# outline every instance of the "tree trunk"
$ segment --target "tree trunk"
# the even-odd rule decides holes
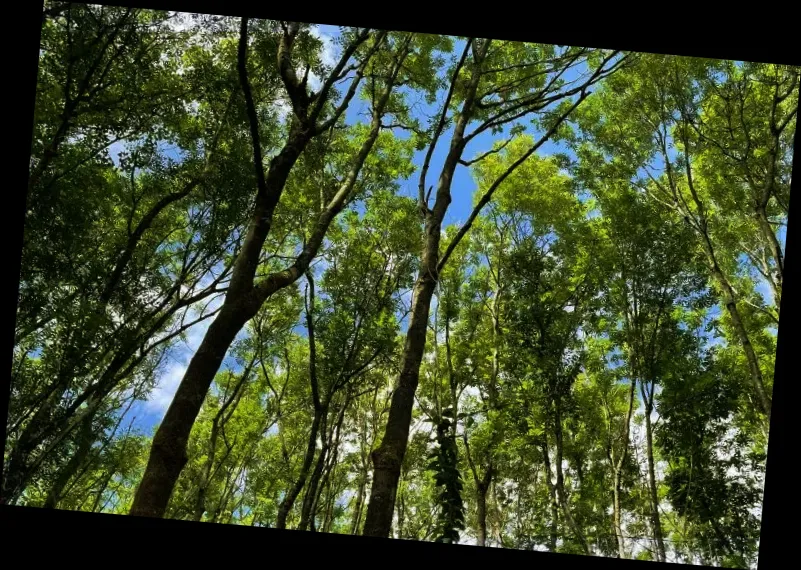
[[[425,347],[431,300],[437,284],[441,225],[451,198],[450,190],[453,176],[466,144],[464,134],[473,106],[480,76],[479,63],[475,64],[470,83],[466,87],[465,99],[450,142],[450,147],[438,180],[435,204],[431,210],[424,201],[420,205],[425,214],[425,238],[421,262],[413,293],[412,310],[404,346],[398,384],[393,393],[385,433],[380,445],[372,454],[374,470],[373,479],[363,534],[367,536],[390,537],[394,506],[401,468],[407,445],[415,393],[419,380],[420,367]],[[433,152],[433,146],[429,146],[429,153]],[[488,46],[485,41],[484,55]],[[451,88],[456,84],[453,78]]]
[[[383,439],[379,447],[372,452],[372,459],[374,468],[372,485],[363,534],[367,536],[389,537],[395,500],[403,458],[406,450],[415,392],[419,381],[419,371],[425,345],[430,304],[436,283],[430,272],[423,272],[414,287],[414,303],[403,354],[403,362],[398,384],[392,396],[389,415]],[[430,232],[437,235],[433,239],[439,244],[439,226]],[[426,251],[426,256],[430,258],[437,254]],[[436,269],[436,262],[427,266]]]
[[[367,482],[367,471],[361,473],[359,479],[359,484],[351,524],[350,535],[358,535],[359,525],[361,517],[364,498]]]
[[[758,360],[736,304],[736,295],[728,279],[718,263],[713,243],[709,231],[709,225],[704,205],[695,189],[689,152],[689,141],[684,137],[684,161],[688,186],[697,211],[693,213],[683,199],[679,201],[680,192],[674,180],[671,163],[663,140],[662,151],[675,206],[688,222],[693,219],[693,226],[701,240],[701,244],[711,276],[719,287],[723,302],[731,318],[734,329],[745,354],[749,369],[751,382],[757,398],[757,403],[766,417],[766,422],[769,426],[771,401],[766,391]]]
[[[102,512],[102,509],[106,506],[100,507],[100,501],[102,500],[103,494],[106,490],[114,475],[115,474],[113,470],[109,470],[106,476],[104,477],[103,482],[95,497],[92,507],[91,512]]]
[[[380,133],[382,117],[404,59],[408,54],[409,39],[394,63],[388,84],[374,105],[370,133],[360,148],[344,181],[324,211],[320,213],[310,237],[300,254],[289,268],[272,274],[258,283],[254,282],[263,247],[271,229],[274,211],[279,202],[291,170],[310,141],[321,132],[315,114],[310,119],[307,113],[310,102],[305,85],[298,82],[291,67],[289,54],[297,27],[290,26],[290,35],[284,37],[278,55],[282,75],[295,111],[288,141],[272,160],[265,178],[258,128],[257,115],[246,70],[247,38],[247,18],[243,18],[239,40],[238,71],[246,101],[253,148],[258,189],[254,208],[241,250],[234,263],[232,275],[222,310],[207,332],[182,381],[175,398],[154,440],[150,459],[130,514],[162,516],[176,481],[186,461],[186,441],[203,400],[226,352],[236,335],[272,294],[292,284],[304,274],[320,247],[330,224],[350,197],[362,168]],[[346,62],[367,35],[363,35],[345,50],[336,72],[340,73]],[[315,101],[315,109],[320,110],[325,98]],[[285,522],[288,509],[278,509]],[[360,81],[365,60],[356,75]],[[204,355],[205,344],[210,355]],[[342,102],[347,103],[352,93]]]
[[[190,362],[184,377],[164,418],[154,437],[146,470],[135,497],[130,514],[138,516],[163,517],[165,511],[176,482],[187,460],[186,448],[192,427],[208,391],[229,347],[240,330],[255,312],[251,307],[236,305],[226,299],[222,309],[210,326],[200,346]]]
[[[123,380],[133,372],[135,366],[143,359],[144,355],[138,356],[131,361],[143,338],[148,338],[179,308],[189,303],[178,302],[156,321],[144,337],[129,339],[117,347],[115,355],[98,380],[83,391],[61,415],[56,416],[52,413],[66,392],[72,377],[66,377],[66,382],[55,385],[43,403],[35,413],[15,444],[6,467],[5,478],[3,482],[2,503],[12,504],[18,498],[30,479],[45,460],[58,446],[81,422],[86,415],[95,413],[105,397]],[[37,446],[50,439],[32,462],[31,457]],[[87,403],[83,410],[79,412],[80,406]]]
[[[756,354],[750,341],[748,333],[742,320],[736,302],[736,295],[728,280],[718,264],[708,234],[702,234],[704,249],[712,276],[720,288],[725,306],[731,318],[733,327],[743,349],[748,363],[752,385],[756,393],[759,405],[765,415],[768,425],[770,420],[771,401],[765,389],[763,377]]]
[[[666,554],[659,512],[659,503],[656,480],[653,450],[653,439],[652,426],[650,417],[653,405],[646,405],[645,423],[646,427],[646,445],[648,469],[648,484],[651,507],[651,517],[652,529],[657,549],[657,560],[660,562],[666,562]]]
[[[318,455],[316,464],[309,481],[305,496],[302,504],[301,517],[298,527],[299,530],[307,530],[310,520],[314,516],[312,512],[318,497],[317,498],[318,485],[321,491],[324,486],[319,486],[326,460],[330,449],[328,442],[326,442]]]
[[[330,483],[331,475],[337,465],[340,442],[341,428],[344,421],[345,413],[350,403],[350,393],[348,393],[338,414],[336,422],[328,436],[327,441],[318,459],[318,463],[312,476],[307,491],[307,497],[314,498],[306,507],[306,498],[304,498],[303,512],[299,529],[305,530],[304,520],[314,531],[313,526],[317,509],[323,490],[327,488],[330,494],[332,490]],[[318,474],[318,468],[321,464],[322,466]]]
[[[616,461],[615,458],[614,448],[610,446],[609,458],[612,463],[613,473],[613,493],[614,525],[618,548],[618,556],[621,558],[627,558],[625,550],[625,541],[622,526],[622,512],[620,503],[621,495],[621,475],[628,453],[631,420],[634,409],[634,399],[636,383],[636,378],[631,380],[629,388],[629,398],[627,414],[624,427],[623,447]]]
[[[487,506],[486,501],[489,488],[492,481],[493,473],[493,467],[490,465],[484,477],[481,481],[477,481],[477,492],[476,494],[477,506],[476,510],[477,514],[477,527],[478,525],[477,542],[477,546],[486,546],[486,542],[488,537],[487,530]]]
[[[555,496],[552,492],[551,503],[551,520],[549,542],[549,547],[551,552],[556,552],[557,548],[558,532],[559,506]],[[550,477],[550,471],[548,467],[546,477]],[[546,478],[546,483],[548,483],[550,491],[550,480]]]
[[[317,436],[320,430],[321,419],[322,413],[315,411],[303,463],[298,478],[293,486],[281,502],[278,509],[276,524],[276,528],[282,529],[286,527],[286,520],[297,498],[305,485],[315,454]]]
[[[306,275],[308,280],[308,296],[305,300],[306,317],[309,343],[309,375],[314,413],[306,451],[299,476],[294,485],[284,498],[279,506],[278,510],[276,527],[283,529],[286,525],[286,520],[297,498],[304,487],[315,455],[318,434],[322,433],[323,444],[315,471],[319,479],[318,467],[320,468],[326,452],[326,444],[327,418],[330,401],[330,393],[322,402],[320,396],[316,365],[317,361],[316,341],[314,323],[314,312],[315,296],[314,281],[310,273]],[[303,512],[308,518],[307,501],[304,500]],[[308,519],[302,515],[301,522],[302,526]]]
[[[548,450],[547,443],[543,443],[542,448],[546,471],[546,483],[551,493],[553,500],[558,501],[566,521],[572,532],[587,556],[591,554],[587,541],[574,519],[572,515],[565,491],[563,470],[561,465],[563,457],[562,440],[561,415],[558,411],[560,403],[555,402],[557,410],[554,427],[556,444],[556,455],[555,459],[556,475],[556,485],[551,481],[551,471],[550,458],[548,454]]]
[[[622,528],[620,498],[620,473],[616,470],[613,476],[613,492],[614,498],[613,507],[614,511],[613,515],[614,519],[614,526],[618,550],[618,558],[627,558],[625,550],[625,546]]]

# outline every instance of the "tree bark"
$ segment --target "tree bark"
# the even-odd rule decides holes
[[[551,102],[578,93],[582,94],[542,138],[508,168],[486,191],[441,257],[439,252],[442,221],[451,200],[451,185],[456,167],[464,162],[461,157],[467,143],[478,134],[494,125],[501,125],[541,108],[544,100],[536,97],[529,100],[531,105],[521,112],[522,104],[515,108],[515,114],[509,115],[511,109],[501,110],[492,118],[485,121],[466,138],[465,131],[478,103],[477,90],[482,74],[482,67],[492,41],[486,39],[479,42],[471,38],[467,43],[450,83],[450,89],[443,105],[439,123],[428,149],[421,172],[419,187],[419,206],[425,218],[425,231],[422,258],[413,293],[412,311],[403,351],[401,369],[397,386],[393,394],[388,420],[381,444],[373,453],[374,477],[363,534],[370,536],[389,537],[402,461],[406,450],[415,392],[419,381],[419,370],[426,342],[426,334],[431,300],[441,269],[493,193],[508,175],[538,149],[555,131],[558,126],[587,96],[586,89],[603,75],[603,68],[617,52],[607,58],[584,85],[551,98]],[[446,122],[452,96],[462,67],[471,46],[474,54],[469,78],[462,93],[463,101],[460,112],[455,114],[454,127],[449,148],[438,181],[434,206],[429,210],[425,187],[425,177],[434,148]]]
[[[346,411],[350,403],[350,394],[348,394],[337,416],[336,421],[327,437],[326,443],[318,457],[318,461],[309,483],[306,496],[304,500],[299,529],[304,531],[308,525],[313,530],[317,507],[324,489],[328,488],[330,494],[331,490],[328,486],[332,471],[336,466],[338,458],[338,451],[340,443],[340,433]]]
[[[743,349],[749,368],[751,383],[756,395],[758,404],[766,417],[766,424],[769,425],[770,420],[771,400],[766,391],[763,377],[756,354],[751,343],[737,306],[737,297],[729,281],[718,262],[714,246],[709,231],[709,226],[705,206],[695,187],[690,156],[690,144],[686,137],[683,138],[685,156],[684,161],[686,177],[690,194],[697,211],[692,212],[678,189],[664,140],[661,140],[662,151],[675,209],[681,213],[687,221],[693,220],[692,227],[700,237],[702,249],[713,280],[719,285],[723,302],[732,320],[733,327]]]
[[[325,464],[326,459],[330,449],[329,441],[325,441],[318,455],[314,470],[312,472],[307,490],[302,503],[301,514],[301,518],[298,527],[299,530],[305,530],[309,527],[310,517],[313,517],[312,510],[317,498],[317,492]],[[327,437],[325,433],[325,428],[323,428],[323,437]]]
[[[741,317],[736,301],[736,295],[729,281],[718,264],[709,234],[705,230],[702,234],[703,248],[706,255],[709,268],[713,278],[720,288],[724,304],[731,318],[733,327],[745,354],[749,369],[751,382],[756,394],[758,404],[766,417],[766,421],[769,426],[771,409],[771,399],[768,395],[764,385],[764,381],[757,356],[752,345],[747,331]]]
[[[666,562],[666,553],[659,511],[659,503],[656,480],[653,450],[653,439],[652,426],[650,417],[653,407],[653,402],[646,401],[645,414],[646,436],[646,446],[648,469],[648,486],[650,501],[651,521],[654,538],[657,548],[657,560],[660,562]],[[644,392],[643,396],[645,400]]]
[[[545,481],[551,495],[552,500],[554,504],[558,505],[569,527],[580,544],[585,553],[589,555],[590,553],[586,540],[572,516],[570,509],[564,490],[564,483],[562,470],[560,465],[561,459],[558,449],[560,445],[557,438],[557,448],[556,467],[557,481],[554,485],[552,478],[551,464],[547,444],[542,444],[542,450],[546,473]]]
[[[625,541],[622,527],[621,492],[621,479],[622,472],[628,453],[630,430],[630,425],[634,407],[634,398],[636,382],[636,377],[630,381],[628,409],[624,427],[623,447],[617,459],[615,457],[614,448],[610,446],[610,461],[612,462],[613,474],[613,493],[614,525],[618,548],[618,556],[621,558],[627,558],[625,547]]]
[[[367,484],[367,470],[366,472],[361,473],[359,479],[359,484],[351,523],[350,534],[354,535],[358,534],[360,520],[361,518],[363,502]]]
[[[490,464],[487,469],[484,476],[480,481],[476,481],[477,487],[477,522],[478,526],[477,543],[480,546],[485,546],[488,537],[487,528],[487,507],[486,503],[487,495],[493,477],[494,471],[492,464]]]
[[[420,205],[425,215],[425,236],[421,263],[413,292],[412,310],[404,346],[398,383],[392,396],[387,424],[382,442],[372,455],[374,469],[373,480],[363,533],[367,536],[390,537],[394,506],[401,468],[407,445],[415,393],[419,380],[419,372],[425,346],[431,300],[438,280],[439,251],[442,221],[451,199],[450,189],[454,173],[465,146],[464,134],[473,107],[480,76],[479,68],[480,62],[476,62],[466,93],[461,113],[456,123],[449,150],[439,177],[434,207],[430,210],[423,199]],[[439,125],[441,131],[447,111],[447,102]],[[436,136],[429,148],[429,159],[436,141]],[[449,101],[457,79],[453,77]],[[489,45],[485,41],[484,54]]]
[[[255,312],[251,307],[223,303],[223,308],[217,318],[212,322],[199,348],[191,360],[183,379],[168,410],[154,437],[145,474],[137,491],[130,513],[137,516],[162,517],[166,508],[178,477],[187,461],[186,448],[191,430],[216,373],[220,366],[230,345],[239,331]]]
[[[551,520],[549,542],[549,548],[551,552],[556,552],[557,548],[558,533],[559,505],[554,494],[551,492]],[[546,477],[550,477],[550,469],[547,467]],[[550,480],[546,478],[546,483],[550,483]]]
[[[277,515],[276,528],[282,529],[286,527],[287,517],[306,482],[316,450],[318,433],[322,432],[325,439],[326,435],[326,426],[330,395],[326,396],[325,400],[320,400],[319,385],[316,368],[316,344],[313,313],[315,300],[313,277],[307,273],[309,295],[306,306],[306,315],[309,343],[309,374],[314,412],[305,455],[298,478],[293,486],[280,503]],[[325,451],[325,444],[320,453],[321,460]],[[318,460],[319,469],[322,469],[321,461]],[[316,465],[315,472],[319,471]]]
[[[618,558],[627,558],[625,550],[625,544],[622,529],[620,497],[620,474],[616,469],[613,475],[613,507],[614,511],[613,516],[614,527],[618,549]]]

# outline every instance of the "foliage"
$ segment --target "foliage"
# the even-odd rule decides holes
[[[170,518],[362,534],[393,401],[410,397],[411,419],[392,503],[392,534],[398,538],[738,567],[755,566],[778,320],[783,283],[785,233],[798,99],[798,68],[491,40],[252,20],[240,45],[240,19],[48,1],[43,25],[5,458],[3,501],[15,504],[127,514],[146,470],[163,410],[153,407],[183,357],[222,312],[255,307],[223,348],[220,367],[203,371],[211,383],[187,438],[185,466],[176,480],[165,515]],[[270,180],[289,149],[297,153],[268,209],[254,179],[254,133]],[[250,293],[230,295],[232,273],[246,243],[270,219],[254,253]],[[252,110],[242,92],[239,47],[246,47]],[[471,197],[453,173],[469,166],[476,188]],[[298,147],[292,141],[314,126],[326,126]],[[257,293],[284,279],[286,283],[252,305]],[[577,87],[596,70],[586,101]],[[278,57],[289,50],[291,70]]]

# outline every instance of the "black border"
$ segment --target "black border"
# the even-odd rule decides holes
[[[800,65],[801,59],[794,53],[797,37],[789,9],[782,17],[768,6],[761,12],[742,13],[735,4],[705,12],[699,5],[631,5],[615,10],[607,5],[593,9],[575,4],[493,5],[479,13],[478,4],[438,5],[421,2],[346,6],[341,2],[304,8],[281,3],[228,0],[102,0],[106,3],[184,11],[365,26],[457,35],[471,35],[605,48]],[[292,531],[101,514],[0,506],[0,529],[5,531],[2,554],[12,554],[18,537],[32,543],[34,558],[77,558],[80,562],[161,563],[167,558],[185,563],[206,562],[218,557],[225,563],[247,563],[254,557],[257,564],[328,563],[371,566],[425,564],[441,560],[451,563],[530,565],[546,568],[577,565],[581,568],[657,567],[657,563],[592,557]],[[783,561],[795,558],[797,534],[789,499],[797,496],[790,480],[789,403],[794,401],[790,368],[793,328],[791,315],[800,313],[796,296],[798,257],[797,219],[799,206],[791,199],[786,242],[784,287],[779,327],[758,569],[781,568]],[[11,292],[5,304],[6,323],[15,322],[26,194],[16,189],[27,187],[42,1],[20,0],[6,8],[9,31],[24,26],[24,41],[9,33],[4,62],[22,66],[18,72],[7,69],[6,118],[22,118],[21,126],[5,134],[14,159],[5,161],[19,182],[6,185],[3,198],[12,202],[6,210],[5,274],[11,276]],[[7,416],[8,388],[0,389],[0,409]],[[799,180],[799,158],[795,152],[792,178]],[[6,339],[13,351],[13,327],[8,326]],[[5,439],[6,421],[1,421],[0,438]],[[674,563],[667,568],[698,568]]]

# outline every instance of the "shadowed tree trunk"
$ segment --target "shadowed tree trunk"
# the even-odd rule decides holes
[[[311,273],[307,273],[308,285],[308,297],[306,301],[306,315],[309,345],[309,374],[314,412],[306,450],[298,478],[279,504],[276,523],[276,528],[285,529],[288,515],[305,485],[315,455],[318,435],[322,432],[325,438],[327,416],[330,398],[330,394],[326,395],[325,399],[321,400],[319,390],[316,363],[317,357],[313,310],[315,301],[314,282]],[[325,449],[325,445],[320,453],[321,459]]]
[[[625,543],[622,526],[621,493],[621,487],[622,471],[628,455],[629,446],[630,426],[634,408],[634,398],[636,382],[636,378],[631,380],[629,388],[628,403],[628,408],[625,420],[621,451],[616,458],[614,447],[610,442],[608,453],[613,472],[613,521],[618,549],[618,558],[626,558]]]
[[[589,555],[591,552],[585,536],[573,517],[568,501],[565,486],[563,469],[562,465],[563,461],[563,435],[561,411],[561,401],[557,401],[556,406],[557,414],[555,420],[556,462],[556,470],[557,480],[555,488],[565,518],[585,553]]]
[[[177,333],[168,335],[144,350],[141,349],[177,311],[213,294],[223,274],[202,292],[183,299],[178,299],[167,308],[171,298],[176,295],[184,283],[180,280],[170,288],[157,308],[141,319],[139,327],[145,330],[132,337],[120,337],[126,330],[119,328],[104,339],[105,349],[91,343],[97,336],[111,301],[144,236],[167,207],[190,195],[209,173],[223,124],[222,119],[205,160],[204,168],[178,191],[164,196],[146,212],[131,233],[125,246],[120,249],[113,269],[96,300],[97,304],[89,310],[77,328],[76,336],[65,340],[66,347],[58,375],[43,397],[42,402],[19,436],[9,459],[3,486],[3,501],[14,502],[43,461],[78,425],[86,414],[93,414],[106,396],[114,390],[155,347],[173,338]],[[96,381],[83,389],[67,409],[56,416],[58,406],[76,379],[86,375],[91,369],[86,362],[95,354],[112,356],[111,361]],[[52,437],[51,441],[32,462],[31,455],[38,445]],[[84,402],[88,403],[82,412],[78,410]]]
[[[465,445],[465,453],[474,481],[476,488],[476,494],[477,542],[477,546],[485,546],[488,537],[487,530],[487,496],[494,474],[494,468],[491,460],[485,470],[484,475],[480,477],[474,460],[472,456],[467,434],[463,432],[463,441]]]
[[[646,443],[646,447],[648,470],[648,485],[650,509],[650,516],[653,535],[657,550],[657,560],[661,562],[666,562],[666,554],[659,510],[659,505],[653,448],[653,430],[650,416],[653,410],[653,384],[649,393],[647,393],[643,384],[641,384],[641,391],[645,408]]]
[[[390,537],[395,499],[403,460],[406,450],[415,392],[419,381],[419,371],[425,346],[431,300],[437,284],[441,227],[447,208],[451,201],[450,188],[454,173],[465,145],[464,133],[472,110],[480,75],[477,62],[472,73],[461,115],[456,123],[449,150],[437,184],[437,192],[434,207],[430,210],[423,199],[420,205],[424,209],[425,223],[425,238],[421,262],[413,292],[412,308],[403,351],[401,369],[397,385],[392,396],[388,420],[381,443],[372,453],[373,479],[363,534],[369,536]],[[456,76],[453,77],[440,122],[437,137],[443,129],[448,106],[456,84]],[[461,69],[472,42],[468,42],[456,71]],[[479,57],[485,54],[490,42],[484,41]],[[429,147],[427,163],[433,151],[433,143]]]
[[[304,530],[311,525],[311,529],[314,530],[314,521],[317,508],[322,492],[326,488],[331,472],[337,461],[337,452],[339,445],[339,435],[346,411],[350,403],[350,393],[348,393],[339,412],[335,423],[331,429],[331,433],[325,436],[326,440],[318,457],[317,463],[310,479],[306,494],[303,502],[299,530]]]

